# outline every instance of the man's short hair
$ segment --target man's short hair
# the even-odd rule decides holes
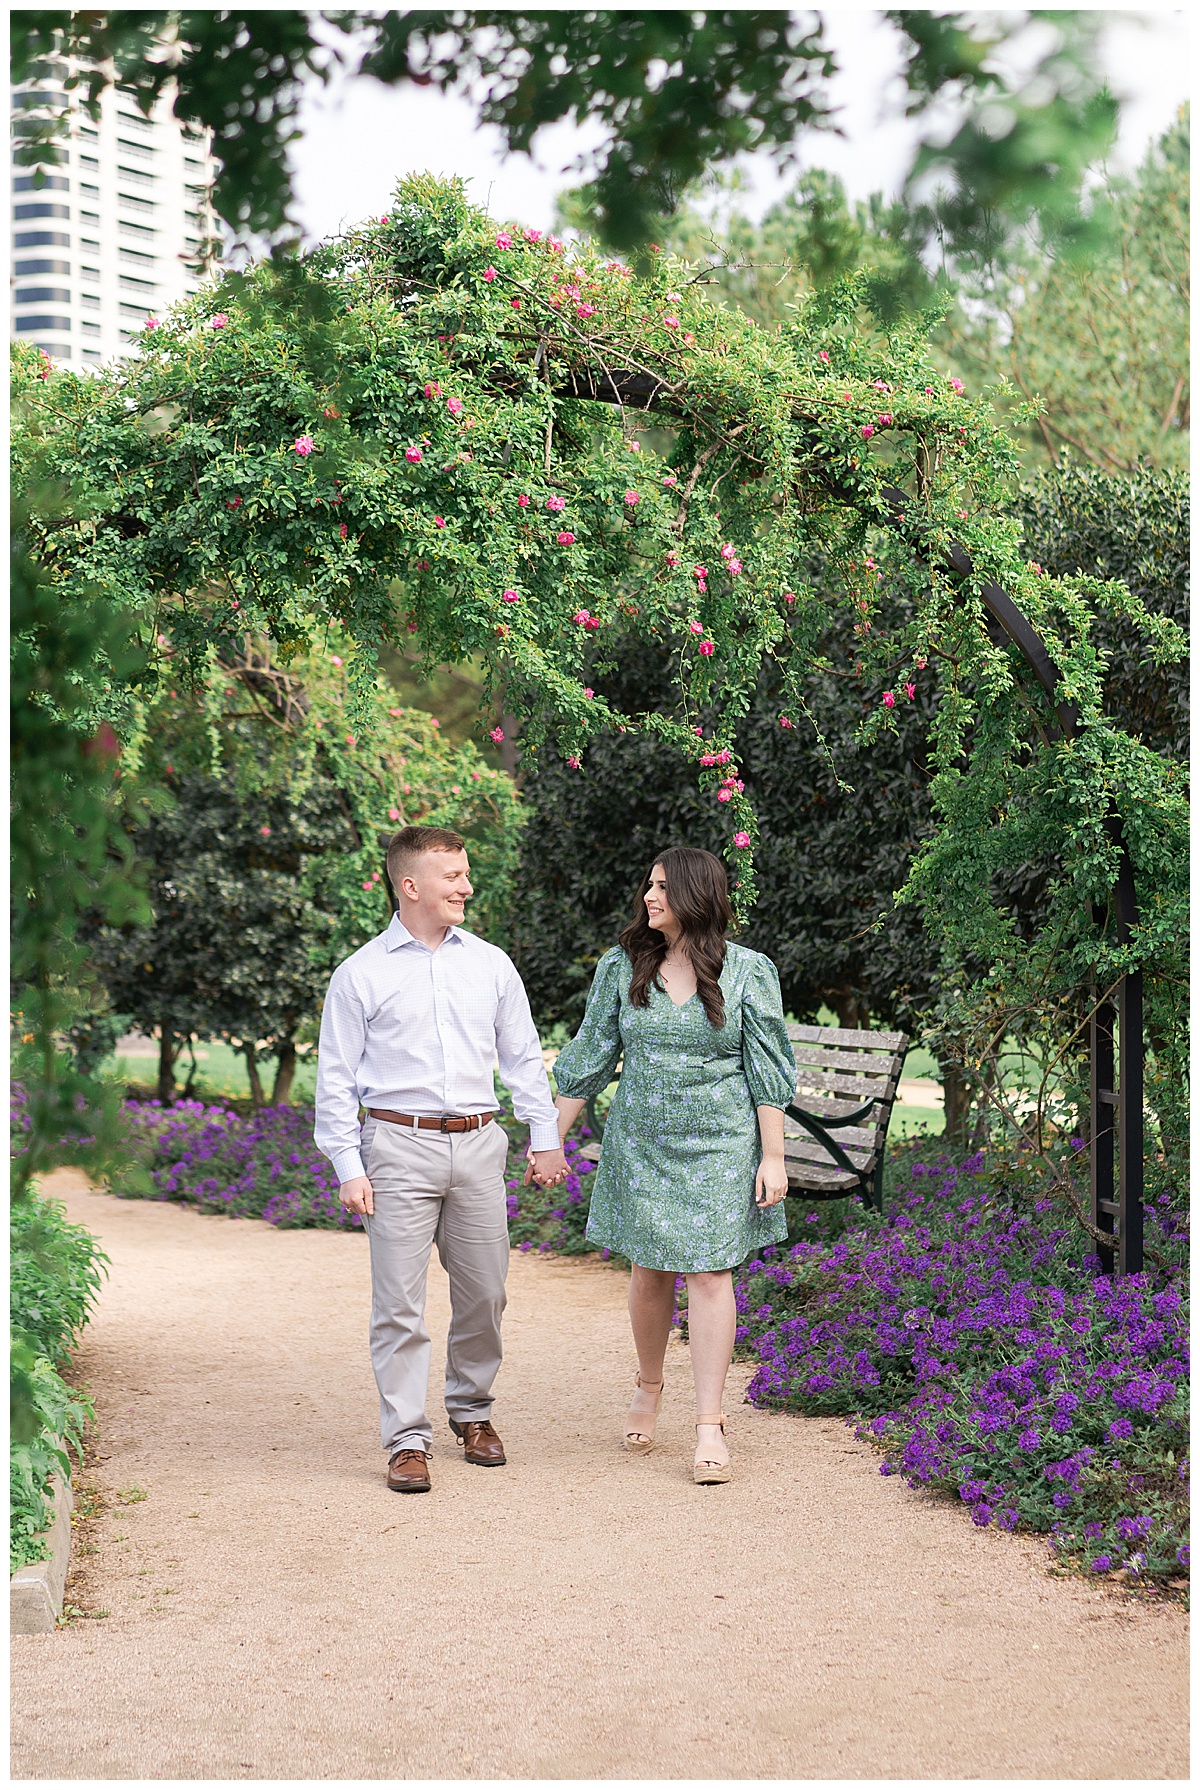
[[[415,826],[407,826],[395,834],[389,844],[386,861],[388,877],[397,895],[403,877],[410,874],[417,858],[429,852],[456,852],[465,850],[465,840],[456,832],[447,828]]]

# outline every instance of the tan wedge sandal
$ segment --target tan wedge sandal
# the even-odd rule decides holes
[[[657,1398],[652,1412],[630,1410],[627,1414],[624,1436],[625,1447],[628,1451],[638,1454],[648,1453],[654,1446],[656,1425],[665,1381],[659,1381],[657,1385]],[[644,1382],[639,1372],[635,1377],[635,1385],[640,1389],[655,1391],[655,1382]]]
[[[731,1480],[731,1462],[694,1461],[693,1470],[694,1482],[698,1485],[718,1484],[727,1483]],[[725,1415],[721,1413],[716,1415],[702,1415],[696,1419],[697,1434],[701,1424],[714,1424],[719,1426],[724,1437]]]

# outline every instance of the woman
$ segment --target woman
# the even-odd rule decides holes
[[[564,1139],[586,1101],[608,1085],[623,1053],[624,1069],[609,1113],[591,1203],[587,1236],[632,1260],[629,1307],[640,1371],[625,1428],[626,1447],[641,1454],[653,1446],[678,1274],[687,1279],[689,1336],[696,1397],[696,1484],[725,1483],[732,1475],[721,1404],[735,1339],[736,1317],[731,1271],[753,1251],[786,1238],[783,1109],[795,1098],[796,1068],[782,1013],[777,972],[767,957],[726,941],[731,918],[724,867],[710,852],[674,847],[661,854],[639,888],[633,920],[598,964],[581,1029],[555,1062],[560,1135]]]

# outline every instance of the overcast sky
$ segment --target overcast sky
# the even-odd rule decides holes
[[[406,173],[425,171],[466,177],[473,197],[496,216],[543,228],[551,223],[555,195],[581,178],[568,165],[596,143],[596,135],[566,124],[544,131],[535,143],[535,157],[504,156],[502,134],[494,127],[477,128],[468,103],[411,85],[392,91],[369,79],[342,79],[312,89],[300,118],[303,135],[292,149],[299,218],[310,241],[334,234],[345,225],[386,210],[395,182]],[[804,144],[803,163],[839,172],[853,198],[896,190],[908,166],[915,132],[897,112],[898,37],[877,11],[838,6],[823,13],[841,71],[832,91],[844,137],[810,132]],[[1112,87],[1122,102],[1122,129],[1114,166],[1135,166],[1149,142],[1165,128],[1189,94],[1190,48],[1186,13],[1173,9],[1114,11],[1105,35],[1105,61]],[[759,213],[783,187],[768,157],[757,157],[745,166],[753,188],[746,207]]]

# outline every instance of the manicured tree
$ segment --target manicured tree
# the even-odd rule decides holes
[[[277,1058],[272,1103],[289,1100],[299,1038],[312,1029],[327,978],[338,959],[385,925],[392,906],[382,865],[387,840],[399,825],[414,821],[456,826],[468,836],[481,887],[470,924],[495,933],[502,923],[519,814],[512,785],[470,745],[442,743],[436,719],[398,708],[381,683],[369,744],[346,731],[342,658],[310,658],[284,670],[250,644],[236,661],[217,670],[213,685],[184,696],[172,690],[146,711],[140,738],[141,769],[169,792],[129,833],[147,879],[153,922],[117,928],[94,922],[89,940],[91,963],[113,1009],[160,1037],[158,1098],[173,1099],[177,1058],[188,1038],[229,1038],[245,1056],[253,1100],[261,1105],[260,1053]]]

